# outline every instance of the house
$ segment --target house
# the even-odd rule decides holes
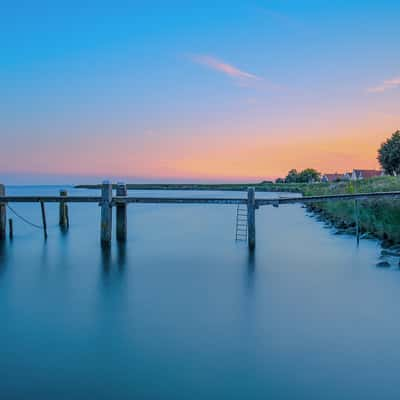
[[[321,180],[323,182],[334,182],[342,180],[344,175],[339,173],[330,173],[322,175]]]
[[[352,180],[367,179],[375,177],[383,176],[384,175],[383,171],[377,170],[366,170],[354,169],[352,173],[351,178]]]
[[[346,172],[343,176],[343,180],[348,181],[352,179],[352,172]]]

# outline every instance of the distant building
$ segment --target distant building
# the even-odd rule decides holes
[[[384,175],[383,171],[377,170],[366,170],[354,169],[352,173],[351,178],[352,180],[367,179],[375,177],[383,176]]]
[[[343,180],[347,181],[352,179],[352,172],[346,172],[343,176]]]
[[[343,179],[344,175],[340,173],[330,173],[322,175],[321,180],[323,182],[334,182],[339,181]]]

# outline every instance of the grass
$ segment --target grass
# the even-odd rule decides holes
[[[359,201],[360,225],[361,232],[368,232],[383,240],[393,243],[400,243],[400,200],[392,199],[386,199],[384,200],[375,200]],[[394,177],[388,176],[356,181],[343,182],[328,184],[313,184],[307,185],[302,192],[305,196],[314,195],[364,193],[394,191],[400,191],[400,177]],[[350,226],[355,225],[354,203],[349,201],[329,202],[319,203],[315,205],[316,209],[335,223]]]

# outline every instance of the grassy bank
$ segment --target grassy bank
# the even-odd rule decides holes
[[[387,199],[389,200],[371,200],[359,202],[360,218],[360,228],[362,233],[369,233],[385,241],[389,244],[400,243],[400,200]],[[380,177],[371,179],[356,181],[334,183],[325,185],[317,184],[306,185],[301,192],[306,196],[314,195],[364,193],[388,191],[400,191],[400,177]],[[354,202],[350,201],[337,202],[324,202],[315,204],[310,208],[339,228],[346,229],[350,229],[355,226]]]

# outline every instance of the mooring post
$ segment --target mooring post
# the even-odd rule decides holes
[[[255,222],[255,190],[253,187],[249,187],[251,188],[248,188],[247,211],[248,225],[248,246],[250,250],[254,250],[256,241]]]
[[[355,225],[356,223],[356,235],[357,245],[359,245],[360,235],[359,217],[359,205],[357,200],[355,200],[354,203]]]
[[[59,224],[62,229],[66,229],[67,228],[69,224],[68,217],[68,205],[63,201],[61,201],[59,205]],[[60,190],[60,197],[66,197],[68,194],[66,190]]]
[[[117,203],[116,208],[116,233],[117,241],[121,242],[125,242],[127,238],[127,203]],[[122,182],[118,182],[116,190],[116,196],[121,197],[127,197],[127,189],[126,185]]]
[[[47,239],[47,226],[45,210],[45,206],[43,201],[40,202],[42,218],[42,223],[44,234],[44,238]]]
[[[104,249],[111,245],[112,231],[112,184],[108,181],[104,181],[102,185],[101,215],[101,245]]]
[[[4,203],[0,203],[0,240],[5,240],[6,236],[6,206]],[[5,186],[2,184],[0,184],[0,196],[5,196]]]
[[[13,239],[13,221],[10,217],[9,222],[9,238],[12,239]]]

